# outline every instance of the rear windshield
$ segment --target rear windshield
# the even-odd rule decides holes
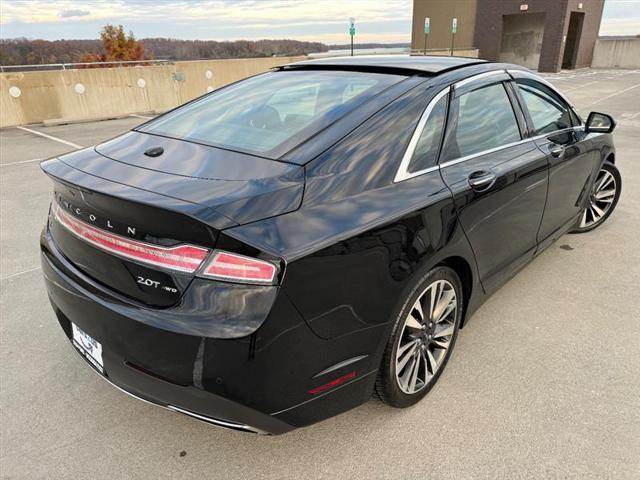
[[[373,96],[406,77],[398,75],[345,71],[278,71],[260,75],[216,91],[160,117],[141,127],[140,131],[231,149],[255,153],[272,158],[278,158],[319,131],[365,102]]]

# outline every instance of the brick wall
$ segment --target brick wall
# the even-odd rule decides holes
[[[604,0],[533,0],[477,0],[477,8],[474,41],[475,45],[479,50],[480,57],[493,61],[499,61],[502,42],[503,24],[503,15],[528,15],[544,13],[545,17],[544,32],[540,54],[538,70],[544,72],[556,72],[561,69],[565,45],[564,38],[568,29],[571,11],[584,12],[584,20],[576,57],[576,68],[590,65],[594,47],[598,32],[604,4]],[[529,7],[525,12],[520,9],[524,3]],[[578,4],[582,4],[582,8],[578,9]]]

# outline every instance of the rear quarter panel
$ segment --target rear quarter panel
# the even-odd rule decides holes
[[[475,280],[475,262],[467,241],[458,223],[451,195],[438,170],[398,183],[393,183],[393,178],[420,115],[430,99],[442,86],[429,88],[417,88],[389,105],[307,166],[305,194],[301,208],[294,212],[227,230],[218,243],[224,249],[225,236],[250,244],[268,253],[284,258],[287,263],[282,289],[317,336],[330,342],[348,342],[359,347],[352,355],[370,355],[372,368],[377,368],[380,356],[405,291],[417,275],[449,257],[459,257],[470,266]]]

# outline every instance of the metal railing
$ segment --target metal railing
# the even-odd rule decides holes
[[[15,71],[44,70],[63,70],[87,67],[110,67],[138,66],[159,65],[172,64],[173,60],[161,59],[154,60],[115,61],[93,62],[58,63],[46,64],[16,65],[0,65],[0,72]]]
[[[450,56],[452,51],[450,47],[445,47],[443,48],[430,48],[426,50],[426,55],[432,54],[436,54],[441,55],[445,52]],[[477,50],[477,47],[456,47],[453,49],[453,53],[455,56],[455,52],[473,50]],[[411,49],[411,55],[425,55],[425,50],[421,48],[417,49]]]

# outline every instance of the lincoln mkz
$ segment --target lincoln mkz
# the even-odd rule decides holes
[[[593,111],[584,122],[566,98],[544,79],[520,66],[451,57],[365,56],[301,61],[228,85],[153,119],[110,141],[42,162],[42,169],[53,180],[54,192],[48,220],[41,237],[41,257],[48,294],[62,329],[75,349],[102,378],[135,397],[219,426],[250,432],[278,434],[323,420],[366,402],[374,393],[392,407],[407,407],[422,399],[442,375],[460,331],[479,306],[508,279],[566,232],[587,232],[600,226],[612,214],[622,190],[612,140],[613,118]]]

